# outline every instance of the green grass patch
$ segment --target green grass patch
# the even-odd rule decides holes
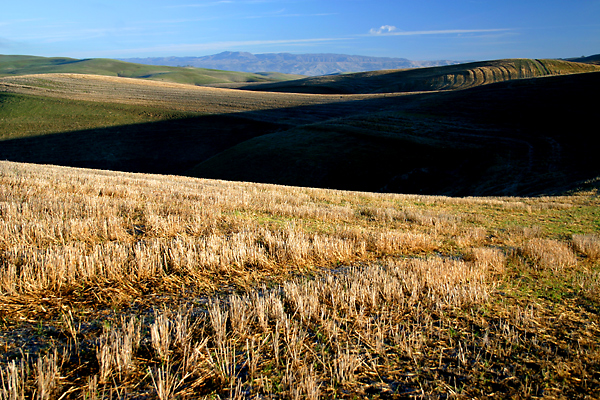
[[[185,113],[144,106],[74,100],[46,97],[0,93],[0,140],[4,140],[81,130],[101,128],[189,117],[195,115],[192,113]]]

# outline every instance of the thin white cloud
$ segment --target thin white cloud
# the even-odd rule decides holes
[[[318,17],[325,16],[340,15],[337,13],[317,13],[313,14],[286,14],[278,15],[281,17]]]
[[[327,16],[338,15],[338,13],[326,13],[304,14],[294,13],[296,14],[288,13],[289,14],[274,13],[270,14],[239,17],[235,19],[250,19],[273,18],[286,18],[309,17],[322,17]]]
[[[52,43],[69,42],[87,40],[112,36],[124,37],[132,34],[139,35],[145,33],[138,28],[132,28],[126,27],[124,28],[97,28],[66,30],[57,30],[47,29],[42,33],[30,34],[26,34],[19,37],[18,40],[25,41],[31,41],[48,44]]]
[[[0,21],[0,27],[5,26],[24,23],[35,22],[43,21],[45,19],[41,18],[36,18],[34,19],[20,19],[16,20]]]
[[[176,5],[174,5],[165,6],[165,8],[199,8],[216,6],[224,4],[230,4],[235,2],[231,0],[222,0],[220,1],[214,1],[202,3]]]
[[[172,53],[195,52],[210,50],[228,49],[251,46],[287,45],[309,44],[314,43],[321,43],[333,41],[351,40],[348,38],[313,38],[311,39],[294,39],[272,40],[235,41],[212,42],[208,43],[168,45],[152,47],[129,49],[124,49],[108,51],[99,51],[93,52],[94,56],[107,55],[113,56],[126,54],[127,55],[143,53],[163,53],[168,52]]]
[[[394,26],[388,25],[384,25],[377,29],[373,28],[368,32],[372,35],[377,35],[388,34],[396,30],[397,28]]]
[[[278,3],[282,0],[245,0],[247,1],[239,0],[217,0],[219,1],[214,1],[200,2],[191,4],[169,5],[163,8],[199,8],[217,6],[225,4],[249,4],[272,3]]]
[[[406,36],[429,35],[459,34],[479,33],[502,32],[511,31],[512,29],[505,28],[497,29],[464,29],[442,30],[407,31],[397,31],[397,28],[392,26],[386,25],[378,29],[373,28],[369,32],[368,36]]]

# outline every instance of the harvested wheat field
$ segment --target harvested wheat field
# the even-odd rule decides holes
[[[600,201],[596,192],[541,198],[459,198],[350,192],[0,162],[0,350],[0,399],[131,399],[252,398],[256,399],[337,398],[600,398]]]
[[[139,79],[95,75],[54,73],[7,77],[0,79],[0,92],[44,96],[77,100],[121,103],[126,104],[159,106],[170,110],[210,113],[228,113],[267,110],[289,107],[293,107],[395,96],[400,94],[358,94],[341,97],[337,95],[313,95],[290,93],[256,93],[239,90],[196,86],[184,84],[151,81]]]

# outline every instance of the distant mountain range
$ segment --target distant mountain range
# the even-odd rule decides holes
[[[277,72],[289,74],[296,74],[314,76],[334,74],[392,69],[428,67],[458,64],[462,62],[447,60],[425,61],[413,61],[402,58],[374,57],[337,54],[301,54],[279,53],[255,54],[244,52],[234,52],[226,51],[219,54],[199,57],[165,57],[133,58],[121,59],[125,61],[151,65],[176,66],[186,66],[233,71],[254,72]]]
[[[600,54],[594,54],[596,55],[577,57],[579,58],[570,58],[566,59],[567,61],[584,63],[600,65]]]

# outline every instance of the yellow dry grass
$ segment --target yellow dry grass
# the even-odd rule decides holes
[[[328,103],[333,103],[391,96],[390,94],[368,95],[324,95],[252,92],[239,90],[195,86],[191,85],[126,78],[79,74],[40,74],[0,78],[0,92],[34,95],[80,100],[155,106],[180,111],[208,113],[231,113],[304,106]]]
[[[182,283],[209,290],[232,284],[242,287],[271,277],[302,272],[321,266],[349,262],[382,254],[427,252],[440,246],[437,236],[423,235],[420,225],[435,225],[439,232],[454,231],[453,222],[445,217],[408,209],[364,207],[361,199],[378,198],[374,195],[263,185],[197,180],[178,177],[147,176],[5,163],[2,167],[0,245],[5,266],[0,277],[1,293],[13,296],[46,292],[61,293],[91,286],[119,288],[143,287],[145,283],[170,277],[167,284],[179,289]],[[401,229],[414,224],[416,229]]]
[[[572,227],[599,206],[597,198],[589,195],[549,198],[463,198],[350,192],[0,162],[0,349],[0,399],[145,397],[150,398],[383,398],[512,397],[545,396],[587,398],[600,388],[597,373],[600,357],[597,307],[598,269],[594,229],[590,224],[580,234],[566,235],[557,217],[573,215]]]

